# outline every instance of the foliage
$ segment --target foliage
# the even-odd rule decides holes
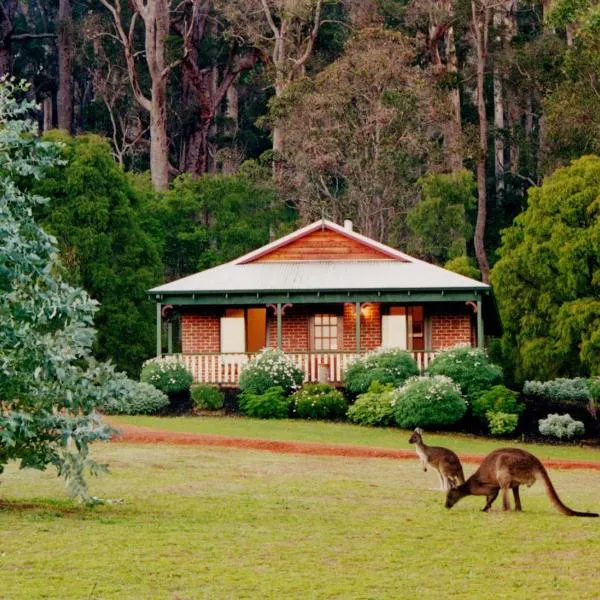
[[[232,260],[268,242],[270,229],[276,221],[284,218],[284,211],[278,210],[273,191],[268,185],[256,183],[246,176],[240,175],[206,175],[200,178],[183,175],[175,179],[169,192],[164,196],[158,198],[153,209],[154,218],[159,222],[156,230],[157,240],[163,249],[163,260],[167,277],[171,279],[184,276]]]
[[[471,401],[471,407],[473,416],[482,422],[485,422],[488,412],[499,412],[507,414],[513,414],[519,416],[523,411],[525,407],[519,400],[519,394],[511,390],[502,385],[496,385],[487,391],[474,395]]]
[[[239,378],[239,386],[242,392],[249,392],[253,394],[263,394],[270,388],[280,386],[286,394],[301,386],[304,376],[303,371],[295,365],[295,363],[280,350],[268,348],[263,350],[244,365]]]
[[[547,178],[542,186],[530,190],[528,207],[504,233],[499,260],[492,272],[492,280],[499,303],[504,329],[503,347],[516,363],[517,379],[551,379],[558,376],[574,376],[600,372],[600,301],[597,296],[600,279],[600,202],[600,157],[586,156],[557,171]]]
[[[144,363],[140,376],[140,382],[151,384],[157,389],[167,394],[182,392],[189,389],[193,382],[193,377],[183,364],[173,357],[162,357],[158,358],[150,359]]]
[[[508,413],[500,411],[489,411],[486,416],[490,433],[499,436],[511,434],[516,430],[518,423],[519,415],[514,413]]]
[[[305,384],[301,389],[295,392],[291,398],[293,413],[300,418],[306,419],[327,420],[340,420],[346,415],[347,404],[343,394],[328,384],[319,383]]]
[[[588,380],[588,387],[590,398],[596,405],[600,403],[600,377],[596,377]]]
[[[451,271],[472,279],[479,280],[481,279],[481,274],[479,270],[475,265],[474,261],[467,256],[463,255],[464,256],[458,256],[450,260],[444,264],[444,268]]]
[[[534,397],[550,399],[556,401],[566,401],[586,403],[590,401],[590,394],[587,380],[580,378],[566,379],[568,378],[558,378],[553,380],[543,382],[539,381],[526,381],[523,388],[523,394]]]
[[[220,410],[224,404],[224,394],[219,388],[208,385],[201,384],[191,387],[191,398],[196,408],[203,410]]]
[[[21,467],[43,470],[51,464],[65,480],[71,494],[91,503],[84,476],[87,471],[96,474],[106,469],[89,458],[89,446],[93,441],[110,439],[111,429],[102,422],[94,409],[122,393],[112,366],[95,363],[91,354],[94,332],[92,325],[97,305],[83,289],[73,287],[62,279],[55,238],[45,233],[33,219],[32,212],[47,200],[23,190],[20,184],[31,179],[39,180],[48,168],[56,164],[60,147],[36,138],[37,126],[29,117],[34,106],[26,101],[19,103],[14,96],[27,90],[9,80],[0,83],[0,238],[0,395],[2,402],[0,417],[0,473],[9,460],[19,460]]]
[[[33,183],[32,192],[51,198],[50,202],[37,208],[41,224],[57,238],[66,278],[74,285],[80,286],[101,303],[93,321],[98,331],[93,352],[98,359],[114,361],[118,368],[125,370],[131,375],[137,375],[144,359],[152,354],[155,341],[153,328],[154,306],[147,298],[146,291],[159,281],[162,269],[158,248],[142,227],[140,215],[142,208],[137,192],[131,180],[114,161],[107,140],[89,134],[71,138],[63,132],[52,132],[43,139],[61,142],[63,164],[55,166],[44,179]]]
[[[285,125],[285,168],[282,184],[286,194],[300,209],[305,219],[317,219],[324,214],[340,223],[344,218],[353,218],[360,233],[382,240],[396,236],[396,226],[404,228],[404,213],[417,200],[416,180],[427,172],[427,166],[437,164],[438,156],[432,134],[437,125],[435,112],[438,105],[431,96],[434,92],[425,72],[416,66],[416,45],[408,36],[389,30],[365,28],[349,40],[341,57],[312,78],[301,79],[273,104],[273,111]]]
[[[444,375],[449,377],[459,385],[462,391],[469,400],[473,399],[477,393],[488,389],[502,382],[503,377],[501,368],[491,363],[483,350],[474,348],[457,348],[441,352],[434,357],[426,371],[431,375]]]
[[[169,404],[169,400],[168,396],[149,383],[136,382],[121,376],[112,379],[108,385],[117,387],[114,395],[105,399],[97,408],[107,414],[124,414],[128,415],[147,414],[155,413]]]
[[[465,256],[467,242],[471,240],[473,233],[467,214],[474,208],[476,187],[472,173],[464,170],[448,174],[431,174],[418,180],[422,190],[420,201],[408,211],[407,222],[415,238],[408,251],[416,253],[422,258],[437,264],[442,264],[450,260]]]
[[[409,379],[400,387],[394,391],[392,401],[396,423],[402,428],[425,427],[443,427],[451,425],[460,420],[466,411],[467,405],[459,386],[448,377],[440,375],[413,377]]]
[[[353,422],[361,425],[382,426],[388,426],[393,424],[394,420],[394,413],[392,405],[393,393],[394,387],[390,384],[384,385],[375,380],[369,387],[368,391],[359,395],[353,404],[348,408],[347,415],[348,419]]]
[[[239,406],[241,411],[249,417],[264,419],[282,419],[289,416],[290,400],[282,386],[269,387],[264,393],[253,393],[249,388],[242,392],[239,397]]]
[[[565,439],[571,439],[583,436],[585,432],[584,424],[571,418],[569,414],[560,415],[558,414],[549,414],[547,418],[539,420],[539,433],[545,436],[555,437],[560,440]]]
[[[361,357],[349,364],[344,373],[344,386],[352,394],[361,394],[367,392],[371,384],[375,381],[385,384],[400,385],[408,378],[419,373],[417,365],[410,352],[397,349],[388,349],[373,352]]]

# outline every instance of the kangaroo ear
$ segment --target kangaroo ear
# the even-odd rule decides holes
[[[415,434],[416,433],[420,435],[424,434],[422,429],[417,427],[415,430]]]

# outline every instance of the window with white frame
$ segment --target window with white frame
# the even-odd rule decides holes
[[[317,351],[339,350],[340,317],[335,314],[320,313],[314,315],[313,326],[313,349]]]

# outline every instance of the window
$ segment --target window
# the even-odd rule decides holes
[[[313,333],[314,349],[315,351],[338,350],[339,346],[338,340],[339,338],[340,323],[339,322],[340,318],[334,314],[315,314],[314,319]]]

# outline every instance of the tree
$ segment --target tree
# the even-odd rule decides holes
[[[70,0],[59,0],[58,18],[57,22],[58,28],[57,42],[58,52],[59,81],[57,98],[58,128],[71,132],[73,124],[73,23]]]
[[[529,188],[529,206],[504,233],[499,260],[492,271],[492,281],[499,303],[505,331],[503,345],[516,367],[517,379],[548,379],[559,376],[600,374],[600,203],[600,157],[586,156],[555,172],[538,188]]]
[[[474,208],[476,201],[474,195],[476,187],[472,174],[464,169],[451,174],[436,174],[427,176],[419,180],[422,190],[421,200],[408,212],[407,222],[416,237],[408,250],[416,253],[422,258],[440,265],[451,259],[466,255],[466,244],[472,237],[472,227],[467,214]]]
[[[109,366],[94,363],[90,351],[94,335],[92,325],[96,304],[84,290],[70,286],[62,278],[55,240],[41,229],[32,218],[32,210],[46,200],[21,189],[15,182],[30,178],[39,179],[47,168],[56,163],[57,146],[35,138],[37,127],[29,117],[34,106],[26,102],[19,104],[13,96],[24,89],[4,81],[0,86],[0,153],[3,158],[0,169],[0,325],[0,397],[3,405],[0,414],[0,473],[9,460],[19,460],[22,468],[28,467],[42,470],[52,464],[66,480],[72,493],[90,502],[84,477],[85,471],[99,472],[102,468],[88,457],[90,443],[110,437],[111,431],[94,411],[93,407],[120,392],[119,378]]]
[[[142,362],[153,354],[155,340],[154,333],[149,325],[154,320],[154,306],[148,299],[145,292],[160,280],[162,267],[158,248],[140,226],[142,207],[129,176],[114,162],[107,140],[90,134],[72,138],[60,133],[51,133],[45,139],[61,140],[63,144],[61,156],[65,163],[50,170],[44,179],[32,186],[34,192],[51,198],[50,202],[37,211],[45,228],[57,237],[62,260],[67,272],[65,276],[71,282],[82,287],[101,303],[94,320],[98,333],[94,346],[94,355],[101,360],[113,360],[119,369],[137,376]]]
[[[244,174],[234,176],[218,175],[206,175],[197,180],[185,174],[175,179],[171,191],[160,199],[155,209],[155,216],[162,225],[162,241],[166,280],[184,276],[226,262],[269,242],[269,228],[287,216],[280,211],[273,210],[273,191],[268,187],[252,183]]]
[[[432,97],[435,91],[425,73],[415,65],[416,52],[412,41],[400,33],[369,28],[361,32],[347,44],[344,56],[311,79],[305,78],[290,88],[276,108],[280,119],[286,123],[286,136],[290,143],[284,153],[286,160],[286,194],[295,201],[302,219],[306,222],[325,215],[337,221],[352,217],[362,233],[382,241],[389,240],[395,226],[402,227],[399,217],[404,215],[417,199],[417,180],[429,166],[434,170],[439,160],[435,140],[440,130]]]
[[[167,81],[176,63],[168,63],[166,45],[171,23],[170,0],[132,0],[129,4],[131,10],[122,6],[121,0],[99,0],[110,13],[113,20],[114,34],[122,46],[132,91],[139,106],[148,113],[150,121],[150,169],[154,185],[157,190],[163,191],[167,189],[169,178],[169,142],[167,132]],[[150,92],[149,96],[143,91],[136,58],[140,53],[144,56],[150,84]],[[139,18],[143,24],[144,52],[137,52],[136,46],[137,24]],[[195,11],[201,0],[185,0],[178,5],[183,8],[191,2]]]

